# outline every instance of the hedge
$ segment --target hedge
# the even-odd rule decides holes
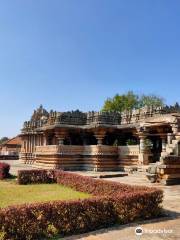
[[[9,175],[10,165],[6,163],[1,163],[0,161],[0,180],[2,180],[9,177]]]
[[[1,235],[3,235],[4,239],[19,239],[17,240],[34,239],[32,240],[50,237],[54,235],[61,234],[80,233],[111,225],[115,223],[115,217],[114,212],[112,206],[108,200],[99,198],[89,199],[74,201],[56,201],[43,203],[39,203],[19,206],[9,207],[0,211],[0,217]]]
[[[70,187],[78,191],[85,192],[96,196],[99,195],[108,195],[108,196],[112,195],[116,195],[120,193],[130,193],[140,191],[151,191],[156,189],[142,186],[135,186],[116,182],[103,180],[101,179],[96,179],[86,176],[79,175],[74,173],[57,170],[55,170],[54,175],[55,181],[60,184]]]
[[[161,210],[161,205],[163,197],[163,192],[155,188],[133,186],[86,177],[76,174],[62,171],[30,170],[23,170],[18,172],[18,179],[19,183],[29,183],[25,180],[25,176],[29,179],[30,183],[47,181],[48,182],[56,181],[60,184],[71,187],[79,191],[91,193],[93,196],[87,199],[72,201],[55,201],[43,203],[29,204],[5,208],[0,210],[0,239],[9,239],[28,240],[45,238],[59,234],[72,234],[86,232],[97,229],[98,228],[107,227],[115,223],[127,223],[139,219],[146,219],[158,216]],[[34,177],[28,177],[32,172]],[[40,177],[35,177],[35,174]]]
[[[86,192],[95,196],[103,196],[108,198],[113,204],[119,222],[123,222],[123,223],[127,222],[136,218],[141,218],[145,219],[157,216],[160,214],[161,207],[160,207],[163,198],[163,194],[162,190],[141,186],[134,186],[111,181],[107,181],[99,179],[93,179],[93,178],[73,173],[61,171],[56,171],[54,175],[56,179],[57,183],[70,187],[78,191]],[[132,217],[128,217],[130,213]],[[126,215],[121,213],[126,212]],[[127,209],[124,207],[127,206]]]
[[[18,171],[18,175],[17,180],[19,184],[23,184],[40,183],[50,183],[54,182],[54,170],[48,170],[40,169],[36,169],[34,170],[20,170]]]

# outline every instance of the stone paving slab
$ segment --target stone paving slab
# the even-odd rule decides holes
[[[30,165],[23,164],[19,161],[21,160],[0,160],[0,162],[2,162],[10,164],[11,168],[10,167],[10,172],[12,175],[16,175],[17,177],[17,171],[19,170],[23,170],[38,169]]]
[[[180,219],[160,219],[159,221],[149,222],[150,221],[144,222],[134,223],[125,225],[110,227],[112,228],[103,229],[96,231],[91,232],[91,233],[74,236],[64,238],[64,240],[79,240],[77,239],[84,240],[134,240],[132,239],[139,240],[179,240],[180,238]],[[135,235],[135,228],[139,226],[143,229],[144,233],[140,236]],[[167,231],[164,233],[155,233],[155,231],[163,231]]]

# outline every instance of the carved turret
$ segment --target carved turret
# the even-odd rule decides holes
[[[48,118],[49,116],[49,114],[46,109],[45,110],[41,104],[40,107],[35,110],[34,111],[33,115],[31,117],[31,121],[36,121],[40,120],[44,117]]]

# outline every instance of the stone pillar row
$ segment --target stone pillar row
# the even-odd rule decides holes
[[[58,145],[62,145],[64,144],[64,140],[67,136],[68,133],[66,129],[62,129],[60,130],[56,130],[55,132],[55,136],[58,140]],[[101,145],[103,144],[103,140],[105,136],[106,132],[102,130],[96,130],[94,136],[95,134],[95,136],[97,140],[97,145]],[[44,133],[44,142],[43,140],[44,144],[42,145],[47,145],[47,141],[48,133]]]
[[[36,134],[38,135],[34,134],[30,134],[32,135],[27,135],[22,137],[23,142],[23,146],[22,147],[24,148],[25,152],[33,152],[35,150],[35,146],[39,146],[46,145],[47,134]]]

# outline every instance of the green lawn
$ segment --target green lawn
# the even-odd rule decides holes
[[[20,185],[16,184],[15,180],[5,180],[1,181],[0,179],[0,208],[1,208],[12,205],[27,203],[38,202],[56,200],[63,200],[74,199],[87,198],[91,195],[84,193],[75,191],[70,188],[57,184],[38,184],[24,185]]]

